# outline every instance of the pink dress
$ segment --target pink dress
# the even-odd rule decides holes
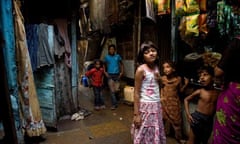
[[[160,101],[159,84],[155,78],[154,77],[154,73],[159,71],[158,70],[154,71],[151,71],[144,67],[145,71],[145,75],[142,81],[142,85],[140,94],[141,94],[139,111],[142,119],[142,123],[140,128],[135,128],[134,124],[132,124],[131,131],[132,137],[133,135],[133,140],[134,144],[166,144],[166,139],[163,122],[162,111],[162,107]]]

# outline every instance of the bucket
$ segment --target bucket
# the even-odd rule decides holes
[[[88,87],[89,86],[88,77],[84,75],[83,77],[82,75],[81,82],[84,87]]]
[[[128,102],[134,102],[134,87],[130,86],[126,86],[124,89],[124,100]]]

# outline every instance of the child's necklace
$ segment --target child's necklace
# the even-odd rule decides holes
[[[173,82],[175,81],[169,81],[166,83],[171,84],[175,83]]]
[[[169,80],[167,78],[167,83],[170,84],[172,84],[176,81],[174,77],[173,79]]]

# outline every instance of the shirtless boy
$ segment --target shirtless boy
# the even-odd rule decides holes
[[[205,67],[200,68],[198,72],[199,76],[200,83],[202,87],[199,89],[195,90],[192,94],[188,96],[184,99],[184,103],[187,119],[190,124],[190,128],[189,137],[187,144],[201,144],[199,143],[207,144],[212,131],[213,122],[214,114],[215,114],[217,98],[219,94],[219,91],[215,89],[213,85],[214,81],[214,70],[212,67],[208,66],[203,66]],[[195,112],[191,113],[190,115],[189,108],[189,101],[197,97],[199,99],[198,100]]]

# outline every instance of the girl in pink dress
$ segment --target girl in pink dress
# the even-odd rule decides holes
[[[159,62],[158,55],[158,49],[151,41],[147,41],[142,44],[138,55],[138,59],[139,65],[136,70],[135,76],[134,93],[134,114],[131,132],[133,139],[134,144],[166,144],[166,139],[163,122],[162,115],[162,107],[160,101],[160,92],[159,85],[160,75],[158,66]]]

